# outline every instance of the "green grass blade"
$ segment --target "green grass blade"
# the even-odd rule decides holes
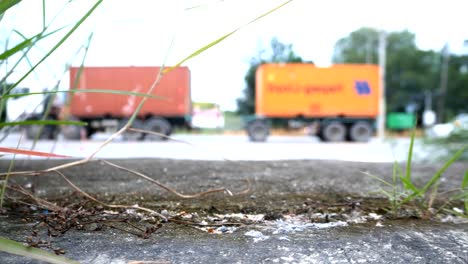
[[[44,34],[44,31],[39,33],[29,39],[36,39],[36,42],[47,37],[56,33],[67,27],[65,26],[59,28],[47,33],[48,34]],[[25,35],[20,32],[16,30],[13,30],[13,32],[14,32],[24,39],[24,40],[28,39]]]
[[[2,14],[2,15],[10,8],[14,6],[20,2],[22,0],[1,0],[0,3],[0,14]]]
[[[12,56],[23,49],[32,45],[32,39],[35,37],[28,39],[27,39],[19,43],[19,44],[12,48],[7,50],[1,54],[0,55],[0,60],[4,60]]]
[[[163,100],[167,100],[167,98],[159,96],[153,95],[147,95],[149,94],[135,92],[118,90],[96,89],[71,89],[69,90],[61,90],[51,91],[35,92],[27,93],[9,94],[4,96],[0,96],[0,98],[15,98],[32,95],[54,94],[61,93],[66,93],[70,92],[77,93],[96,93],[113,94],[131,96],[146,97],[150,98]]]
[[[372,178],[390,187],[393,187],[393,185],[387,181],[386,181],[383,179],[375,175],[371,174],[367,172],[361,171],[362,174],[363,172],[363,174]]]
[[[465,173],[464,177],[462,181],[461,188],[464,189],[468,187],[468,169]]]
[[[393,180],[396,184],[396,176],[398,176],[398,177],[402,183],[405,190],[408,190],[419,193],[421,191],[412,183],[411,179],[408,179],[403,176],[403,174],[402,169],[398,163],[395,160],[393,170],[394,168],[394,178]]]
[[[46,27],[46,7],[45,0],[42,0],[42,19],[43,31],[45,31]]]
[[[45,34],[43,33],[45,32],[41,32],[30,38],[36,40],[36,42],[40,40],[44,39],[62,30],[68,26],[63,26],[59,28]],[[28,39],[25,36],[18,31],[16,30],[13,31],[16,33],[24,39]]]
[[[46,34],[40,33],[30,38],[28,38],[25,36],[20,32],[16,30],[12,30],[18,35],[23,38],[23,42],[21,43],[20,42],[21,47],[18,47],[18,50],[14,50],[14,52],[9,52],[11,53],[10,55],[8,50],[6,51],[1,55],[5,57],[4,59],[6,59],[11,56],[15,54],[16,52],[21,51],[25,48],[27,48],[27,50],[23,52],[23,53],[22,57],[18,59],[18,60],[9,70],[1,80],[0,83],[2,83],[11,75],[22,60],[25,59],[31,67],[33,67],[27,56],[27,54],[31,49],[38,41],[47,37],[65,28],[66,27],[62,27]],[[8,93],[16,86],[12,86],[5,92]],[[32,42],[28,45],[22,44],[24,42],[26,42],[30,41]],[[11,49],[15,49],[17,47],[15,47]]]
[[[450,199],[453,200],[464,200],[468,198],[468,191],[464,191],[466,192],[462,192],[451,197]]]
[[[25,125],[70,125],[85,126],[88,124],[85,122],[76,121],[48,120],[26,120],[24,121],[20,121],[10,122],[0,123],[0,127],[8,126]]]
[[[210,43],[199,49],[178,63],[174,66],[170,68],[165,68],[165,63],[167,59],[167,54],[161,67],[160,71],[157,76],[156,80],[153,86],[149,89],[148,93],[151,93],[155,86],[163,75],[167,73],[180,66],[181,64],[190,59],[197,56],[206,50],[219,43],[223,40],[230,36],[243,27],[241,26],[235,30]],[[137,116],[143,106],[145,102],[146,98],[144,98],[137,107],[134,112],[132,116],[129,118],[128,125],[131,125]],[[244,26],[248,25],[269,14],[282,7],[293,0],[288,1],[251,21]],[[170,44],[169,49],[171,49],[173,44],[173,39]]]
[[[419,194],[420,192],[421,194],[421,190],[420,190],[409,180],[403,177],[399,179],[402,181],[402,182],[405,189]]]
[[[397,208],[397,193],[399,189],[398,186],[398,182],[397,184],[399,166],[398,162],[395,160],[393,165],[392,172],[392,191],[393,199],[391,200],[390,201],[392,208],[393,215],[394,214],[396,214]]]
[[[443,172],[455,162],[464,152],[468,147],[468,143],[467,145],[465,145],[459,150],[442,166],[433,176],[426,184],[422,189],[421,191],[424,193],[434,184],[439,180]]]
[[[31,247],[26,246],[18,242],[2,237],[0,237],[0,251],[6,252],[8,253],[22,256],[37,260],[55,264],[79,264],[79,262],[60,256],[54,254],[37,248]]]
[[[443,209],[444,211],[450,213],[459,217],[463,217],[465,218],[468,216],[461,213],[454,210],[448,209]]]
[[[4,199],[6,193],[6,189],[8,184],[10,174],[14,166],[16,155],[15,153],[13,156],[13,157],[10,162],[7,172],[6,176],[5,176],[2,188],[0,195],[0,209],[3,209],[3,205]],[[16,148],[19,149],[22,138],[22,135],[18,141]]]
[[[167,68],[164,70],[164,74],[171,72],[173,70],[178,67],[185,62],[195,57],[212,47],[216,45],[236,32],[238,29],[235,30],[217,39],[197,50],[179,62],[175,65],[169,68]]]
[[[390,193],[387,191],[381,188],[380,187],[379,192],[383,194],[387,197],[388,200],[392,201],[396,198],[394,194]]]
[[[171,41],[169,46],[162,64],[158,73],[155,80],[149,89],[148,88],[147,94],[151,94],[158,84],[163,76],[163,72],[164,72],[167,59],[171,49],[172,49],[174,42],[174,36]],[[135,110],[131,117],[129,119],[127,123],[128,126],[131,126],[144,105],[144,104],[147,99],[148,98],[143,98],[138,105]]]
[[[60,39],[48,53],[44,56],[25,74],[12,86],[15,87],[20,83],[32,72],[44,61],[56,50],[78,29],[81,25],[97,8],[103,1],[104,0],[98,0],[83,16],[67,33],[67,34]]]
[[[67,111],[64,111],[64,118],[68,118],[70,115],[70,106],[72,102],[72,99],[76,93],[72,91],[76,90],[78,86],[78,84],[81,79],[81,77],[83,70],[85,62],[91,42],[93,38],[94,32],[91,32],[86,43],[85,42],[84,49],[84,54],[81,60],[81,63],[74,82],[72,86],[69,87],[69,90],[72,90],[71,93],[69,93],[63,106],[64,109],[67,109]],[[81,49],[83,46],[81,46],[80,51]],[[66,70],[68,70],[68,66]]]
[[[238,31],[242,28],[251,24],[270,14],[286,5],[291,2],[293,1],[291,0],[290,0],[283,3],[252,20],[246,24],[237,28],[234,30],[213,41],[199,49],[183,59],[175,65],[173,67],[167,68],[162,72],[165,74],[173,70],[181,65],[185,62],[197,56],[212,47],[218,44]]]
[[[406,168],[406,176],[405,174],[406,179],[410,180],[411,178],[411,169],[413,152],[415,133],[415,129],[413,129],[411,135],[411,139],[410,144],[407,161]]]
[[[398,175],[398,171],[399,165],[397,161],[395,160],[393,164],[392,171],[392,184],[395,186],[397,183]]]
[[[402,170],[401,166],[400,165],[397,161],[394,161],[394,169],[395,169],[397,174],[399,178],[402,178],[403,177]]]
[[[183,10],[188,11],[196,9],[203,8],[209,6],[209,4],[199,4],[197,5],[193,5],[195,6],[188,7]],[[222,2],[224,0],[218,0],[218,2]],[[211,4],[213,4],[212,2]]]
[[[93,36],[93,33],[91,33],[88,38],[88,40],[85,46],[85,52],[82,59],[77,75],[74,83],[72,87],[69,88],[71,89],[77,89],[79,81],[81,80],[81,77],[85,62],[88,52]],[[74,94],[73,92],[72,94]],[[68,103],[70,103],[69,101]]]
[[[397,206],[399,207],[404,204],[412,200],[420,194],[418,193],[413,193],[407,196],[401,201],[399,202]]]

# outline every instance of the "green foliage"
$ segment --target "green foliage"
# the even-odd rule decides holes
[[[263,56],[264,51],[260,51],[257,56],[252,58],[250,62],[250,66],[246,73],[245,78],[246,87],[243,92],[243,97],[238,99],[237,100],[237,110],[239,114],[244,115],[250,115],[255,113],[255,77],[257,68],[261,65],[267,63],[283,63],[288,62],[295,63],[299,63],[303,62],[302,58],[293,52],[292,44],[287,44],[281,43],[278,39],[274,38],[271,41],[271,55],[265,59]]]
[[[441,52],[420,50],[415,43],[415,35],[407,30],[387,33],[387,43],[386,52],[387,56],[386,67],[386,80],[385,78],[387,106],[388,111],[402,111],[407,103],[414,102],[420,105],[419,111],[423,111],[423,94],[428,91],[435,93],[434,100],[438,99],[437,93],[439,88],[442,57]],[[362,28],[353,32],[348,36],[337,41],[334,48],[333,63],[365,63],[378,64],[378,45],[379,31],[372,28]],[[449,67],[448,95],[445,99],[447,118],[468,110],[466,102],[468,98],[468,90],[466,86],[468,82],[468,56],[450,54]]]
[[[446,110],[446,121],[461,112],[465,112],[468,113],[468,88],[467,90],[468,82],[468,55],[457,55],[451,54],[449,61],[449,65],[448,74],[449,78],[448,83],[446,101],[445,100]]]
[[[370,28],[362,28],[358,30],[353,32],[347,37],[341,39],[337,41],[335,45],[333,57],[332,59],[333,63],[369,63],[376,64],[378,56],[377,55],[377,49],[378,43],[379,33],[376,29]]]

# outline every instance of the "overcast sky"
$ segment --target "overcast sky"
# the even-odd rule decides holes
[[[468,53],[468,48],[463,47],[463,40],[468,39],[465,13],[468,8],[468,0],[430,0],[421,1],[395,0],[330,0],[326,1],[294,0],[283,8],[255,23],[244,27],[230,38],[185,64],[192,70],[192,96],[194,101],[219,103],[224,110],[235,110],[235,99],[241,96],[244,86],[244,77],[250,58],[257,54],[259,50],[268,48],[271,37],[277,37],[281,42],[293,44],[294,51],[303,58],[324,66],[330,64],[334,45],[337,40],[364,26],[390,31],[407,29],[415,34],[418,48],[439,50],[448,42],[453,53]],[[160,66],[167,54],[167,65],[176,63],[194,51],[284,2],[279,0],[172,1],[152,0],[113,0],[104,2],[81,28],[52,56],[29,78],[22,85],[38,90],[54,86],[60,78],[62,87],[68,88],[68,74],[65,69],[67,64],[80,65],[84,51],[77,52],[85,44],[91,31],[95,33],[84,65],[93,66]],[[24,0],[0,21],[0,33],[3,49],[8,38],[10,47],[22,40],[11,30],[15,29],[30,37],[40,32],[42,25],[41,0]],[[54,29],[67,25],[79,19],[94,2],[85,0],[74,1],[70,4],[60,0],[47,0],[46,18],[49,23],[55,15],[59,14],[50,27]],[[30,59],[34,63],[60,39],[58,35],[48,39],[35,48]],[[9,81],[13,82],[29,66],[25,62]],[[172,48],[168,51],[172,38],[174,40]]]

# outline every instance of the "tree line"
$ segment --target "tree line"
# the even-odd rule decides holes
[[[425,109],[427,103],[432,101],[432,108],[438,112],[440,123],[461,112],[468,112],[468,54],[451,54],[446,46],[439,51],[429,50],[422,50],[417,47],[415,41],[415,35],[407,30],[395,32],[386,32],[386,74],[385,79],[387,112],[402,112],[409,110],[408,105],[414,112],[420,113]],[[332,63],[361,63],[378,64],[379,30],[371,28],[361,28],[336,42],[332,59]],[[238,114],[253,114],[255,110],[255,72],[259,65],[264,63],[287,62],[304,62],[301,56],[295,53],[291,44],[283,44],[275,38],[271,40],[271,49],[266,57],[264,50],[251,59],[250,66],[245,76],[246,85],[243,96],[237,100]]]

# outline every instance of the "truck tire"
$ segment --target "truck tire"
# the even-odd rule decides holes
[[[123,140],[129,141],[133,141],[142,140],[143,138],[143,133],[127,130],[122,134]],[[141,129],[143,129],[143,122],[139,119],[135,119],[131,127]],[[127,123],[129,120],[130,119],[126,118],[119,121],[118,130],[122,129]]]
[[[40,125],[28,125],[26,126],[25,127],[26,137],[28,140],[43,139],[45,138],[45,134],[43,133],[41,133],[41,127]],[[41,134],[39,135],[40,132]]]
[[[345,140],[346,136],[346,128],[341,122],[337,121],[332,121],[323,126],[321,133],[321,134],[324,141],[333,142],[340,142]]]
[[[81,138],[81,129],[79,126],[71,125],[66,125],[61,127],[61,133],[65,139],[70,140],[80,140]]]
[[[25,127],[26,133],[26,137],[28,140],[45,139],[53,140],[57,138],[57,133],[58,131],[56,126],[52,125],[38,125],[32,124],[34,125],[28,125]]]
[[[168,136],[170,135],[172,130],[171,125],[166,119],[153,117],[144,122],[144,129],[149,131],[158,133],[163,135]],[[169,139],[166,137],[148,133],[145,135],[145,139],[153,141],[157,141],[166,140]]]
[[[249,123],[248,124],[246,130],[247,128],[247,133],[250,140],[254,142],[265,142],[270,133],[268,124],[265,122],[260,120],[256,120]]]
[[[360,121],[353,124],[352,125],[349,131],[349,138],[351,141],[360,142],[368,142],[372,136],[373,130],[371,124],[368,122],[362,121]]]
[[[61,128],[60,132],[66,140],[77,140],[81,139],[81,129],[83,129],[82,127],[75,125],[62,125]],[[70,116],[68,118],[69,121],[79,121],[77,118]]]

